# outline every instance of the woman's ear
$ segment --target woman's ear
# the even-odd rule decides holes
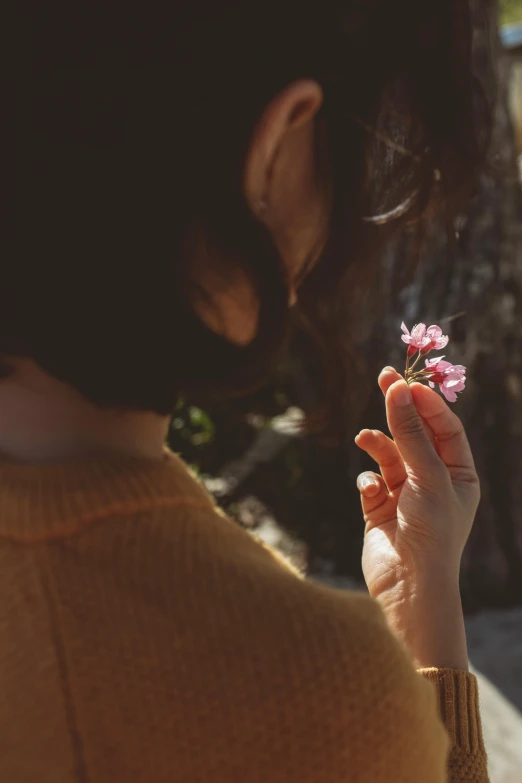
[[[323,98],[322,88],[316,81],[303,79],[292,83],[269,102],[255,128],[245,163],[244,176],[244,192],[248,203],[253,213],[263,220],[270,201],[272,178],[275,162],[281,149],[296,130],[313,121],[322,104]]]

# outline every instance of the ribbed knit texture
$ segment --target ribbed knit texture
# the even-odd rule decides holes
[[[0,781],[7,783],[334,783],[433,783],[487,780],[474,676],[460,672],[431,669],[420,676],[387,628],[381,610],[365,595],[344,593],[305,580],[215,509],[211,499],[178,458],[166,451],[164,459],[156,462],[116,456],[51,465],[0,464]]]
[[[483,780],[486,776],[486,757],[479,711],[478,683],[475,677],[465,672],[445,669],[428,669],[423,671],[424,676],[437,685],[440,713],[449,734],[451,742],[449,765],[452,780]]]

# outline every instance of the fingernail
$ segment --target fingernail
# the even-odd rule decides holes
[[[406,383],[402,383],[396,388],[395,395],[395,401],[397,406],[402,407],[406,407],[412,403],[412,397],[411,392],[409,387]]]
[[[390,366],[385,366],[381,372],[383,373],[386,372],[396,372],[395,368],[394,368]]]
[[[371,487],[379,487],[378,483],[374,478],[366,476],[361,481],[361,489],[365,489]]]

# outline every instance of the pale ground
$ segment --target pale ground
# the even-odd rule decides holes
[[[522,704],[522,608],[484,612],[468,619],[467,624],[470,660],[479,679],[480,685],[481,709],[485,741],[488,752],[491,783],[522,783]]]

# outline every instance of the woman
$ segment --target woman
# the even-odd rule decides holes
[[[449,220],[474,182],[482,157],[480,103],[471,72],[469,12],[465,0],[440,0],[436,3],[327,0],[309,7],[292,0],[267,0],[262,5],[152,2],[135,10],[106,0],[101,4],[30,3],[20,14],[16,236],[4,241],[0,322],[0,549],[2,600],[0,612],[0,778],[11,783],[217,782],[319,783],[487,781],[475,678],[469,673],[458,583],[459,562],[478,502],[478,482],[462,425],[438,395],[385,369],[379,378],[393,439],[364,430],[357,441],[383,469],[359,479],[367,531],[363,559],[370,597],[346,594],[307,581],[223,516],[180,460],[163,448],[171,410],[179,393],[214,397],[238,394],[257,385],[279,356],[293,305],[317,325],[346,272],[356,294],[377,250],[398,226],[443,208]],[[357,295],[342,307],[354,314]]]

